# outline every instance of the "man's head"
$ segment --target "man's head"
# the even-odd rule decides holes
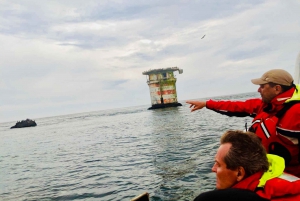
[[[226,131],[221,138],[220,142],[221,144],[219,148],[215,157],[215,163],[213,167],[212,166],[212,171],[216,173],[216,189],[226,189],[231,187],[235,184],[247,177],[255,173],[262,171],[267,171],[269,166],[268,159],[267,161],[266,151],[261,143],[260,139],[253,133],[249,132],[235,131]]]
[[[253,84],[260,85],[258,91],[261,95],[263,102],[268,103],[270,103],[272,99],[281,93],[285,92],[286,91],[294,86],[293,81],[293,77],[286,71],[282,69],[272,69],[274,70],[270,70],[263,74],[261,78],[253,79],[251,80]]]

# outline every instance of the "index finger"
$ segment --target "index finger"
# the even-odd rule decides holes
[[[188,100],[187,102],[186,100],[186,103],[191,104],[193,104],[193,101]]]

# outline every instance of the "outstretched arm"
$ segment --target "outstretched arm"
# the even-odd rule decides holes
[[[190,104],[190,108],[192,108],[191,111],[192,112],[203,108],[206,107],[206,101],[197,101],[189,100],[185,102],[189,104]]]

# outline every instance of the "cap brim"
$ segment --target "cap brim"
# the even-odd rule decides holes
[[[268,82],[261,79],[262,78],[258,78],[256,79],[252,79],[251,82],[256,85],[259,85],[268,83]]]

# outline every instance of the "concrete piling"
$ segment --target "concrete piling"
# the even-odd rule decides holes
[[[177,99],[176,84],[176,78],[174,75],[174,71],[178,71],[180,75],[181,74],[183,73],[183,70],[178,68],[179,67],[167,67],[169,68],[151,69],[142,73],[143,75],[147,75],[147,83],[149,87],[152,107],[148,108],[149,109],[155,109],[160,108],[173,107],[182,106],[182,104],[178,103]]]

